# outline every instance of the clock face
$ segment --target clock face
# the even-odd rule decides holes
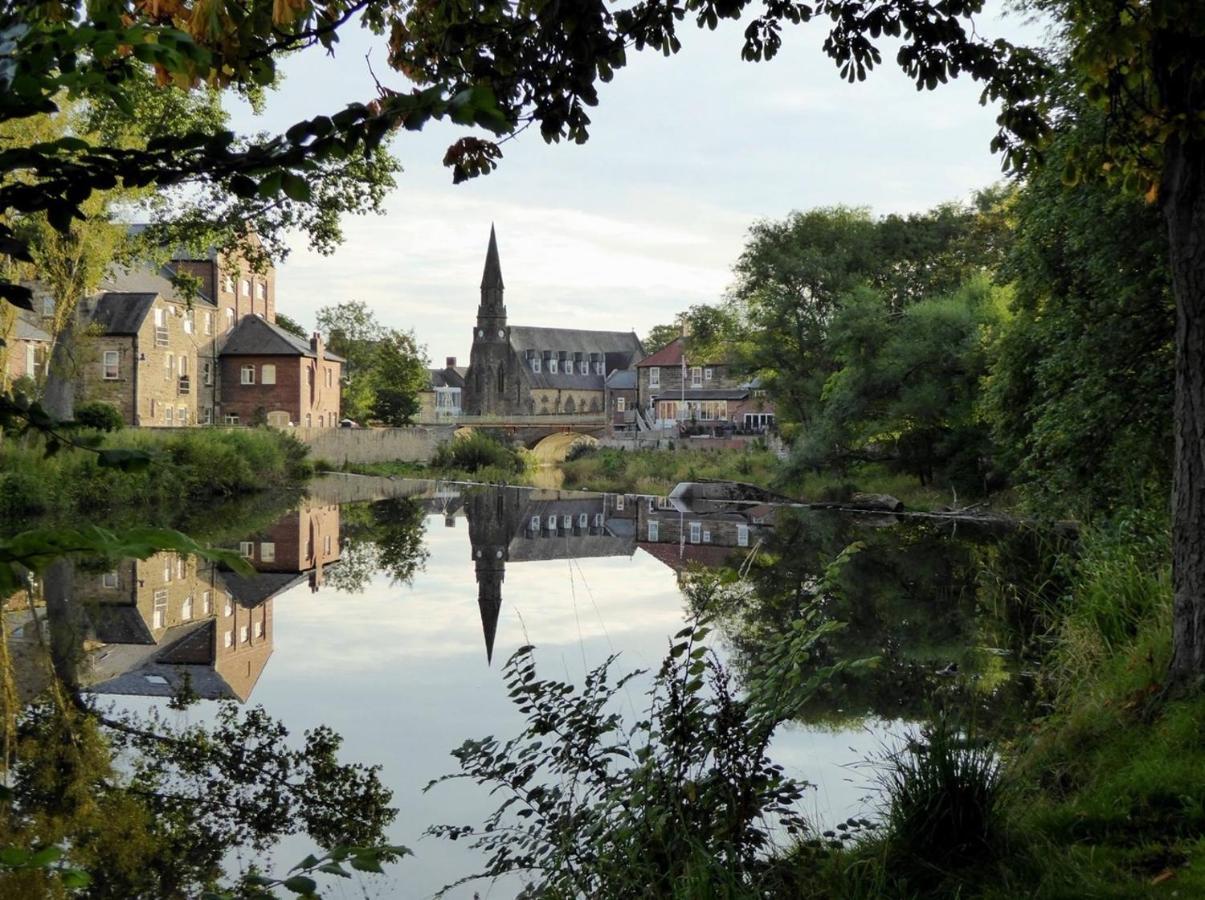
[[[498,337],[500,338],[504,338],[505,336],[505,332],[503,329],[499,329],[498,333]]]
[[[478,334],[479,338],[484,336],[484,332],[483,328],[478,330]]]

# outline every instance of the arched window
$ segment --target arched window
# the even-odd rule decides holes
[[[497,391],[500,395],[504,393],[505,385],[505,379],[504,366],[500,363],[498,368],[497,381]]]

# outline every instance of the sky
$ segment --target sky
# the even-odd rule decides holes
[[[652,53],[633,54],[611,84],[602,86],[589,143],[546,145],[534,129],[507,143],[497,171],[457,186],[441,162],[445,147],[467,132],[440,125],[395,137],[390,149],[404,168],[381,216],[350,217],[344,222],[345,241],[331,257],[309,251],[304,236],[293,236],[291,254],[277,267],[277,308],[312,328],[318,308],[346,301],[365,301],[385,326],[413,330],[436,365],[450,355],[467,364],[490,223],[497,228],[509,321],[514,324],[647,331],[692,305],[722,300],[750,226],[760,219],[782,219],[792,211],[837,204],[868,207],[876,214],[916,212],[946,201],[963,200],[1001,178],[1000,160],[989,152],[996,111],[979,104],[979,89],[968,79],[920,93],[894,66],[892,50],[864,84],[846,85],[821,49],[824,22],[785,30],[784,48],[771,63],[742,62],[740,25],[710,32],[682,26],[683,51],[668,59]],[[346,31],[333,58],[314,49],[284,62],[284,80],[260,116],[231,100],[232,127],[241,132],[271,130],[375,96],[369,62],[384,84],[404,91],[410,85],[384,65],[384,40],[354,27]],[[1035,39],[1037,30],[1014,19],[984,16],[976,23],[980,35]]]

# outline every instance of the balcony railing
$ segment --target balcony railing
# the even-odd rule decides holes
[[[191,385],[190,384],[190,377],[186,375],[184,376],[180,376],[178,380],[178,394],[182,395],[186,395],[190,394]]]

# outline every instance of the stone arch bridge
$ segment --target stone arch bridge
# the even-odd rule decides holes
[[[477,429],[499,431],[534,452],[540,462],[550,463],[563,461],[570,448],[579,443],[596,444],[606,430],[606,417],[602,415],[542,415],[536,416],[492,417],[486,416],[463,416],[456,420],[455,434],[459,436]]]

